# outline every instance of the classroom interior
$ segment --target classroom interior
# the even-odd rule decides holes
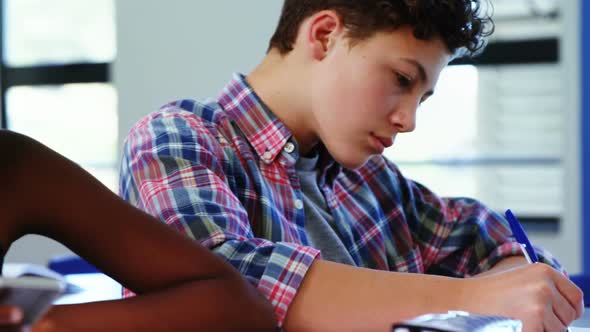
[[[394,146],[385,151],[385,155],[397,163],[405,175],[425,185],[441,196],[464,196],[479,199],[501,213],[509,208],[517,214],[533,242],[555,254],[571,274],[590,273],[590,240],[585,241],[590,219],[590,181],[586,176],[589,135],[590,88],[583,83],[590,77],[588,46],[590,27],[582,18],[590,6],[582,0],[493,0],[496,30],[485,52],[473,61],[458,59],[443,71],[434,96],[420,108],[415,133],[401,135]],[[78,163],[116,193],[122,142],[132,125],[142,117],[174,99],[214,97],[234,72],[248,73],[263,56],[280,10],[281,0],[259,0],[254,3],[230,0],[202,1],[178,0],[162,2],[99,0],[3,0],[2,5],[1,126],[32,136]],[[30,234],[13,244],[5,261],[44,264],[56,257],[72,253],[57,242]]]

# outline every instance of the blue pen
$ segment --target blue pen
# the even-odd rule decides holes
[[[529,263],[538,263],[538,258],[531,243],[530,242],[524,230],[510,209],[508,209],[505,214],[511,228],[514,236],[516,240],[520,245],[523,253],[525,257]]]

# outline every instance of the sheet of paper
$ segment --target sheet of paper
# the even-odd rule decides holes
[[[95,301],[101,301],[121,298],[122,289],[120,284],[106,275],[99,273],[93,273],[91,274],[74,274],[65,276],[67,281],[82,288],[85,291],[72,295],[63,296],[53,304],[64,304],[83,303]]]

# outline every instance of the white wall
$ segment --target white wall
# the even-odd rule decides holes
[[[119,93],[119,134],[122,141],[135,121],[167,102],[182,98],[215,97],[235,71],[247,73],[261,60],[265,53],[268,41],[277,23],[282,1],[276,0],[239,1],[229,0],[204,1],[200,0],[173,0],[165,2],[156,1],[125,0],[116,2],[118,50],[117,60],[114,67],[114,80]]]
[[[10,248],[5,258],[5,262],[24,262],[44,265],[48,262],[50,258],[61,255],[71,254],[71,251],[59,243],[50,239],[36,235],[28,235],[14,242]]]

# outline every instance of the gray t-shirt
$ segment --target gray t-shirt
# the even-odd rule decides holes
[[[295,166],[302,188],[305,218],[305,225],[306,233],[312,247],[321,251],[322,258],[328,261],[336,262],[351,265],[355,265],[355,263],[333,227],[334,219],[329,210],[324,197],[318,183],[318,178],[319,170],[317,166],[319,159],[319,154],[313,151],[313,154],[305,157],[300,156]]]

